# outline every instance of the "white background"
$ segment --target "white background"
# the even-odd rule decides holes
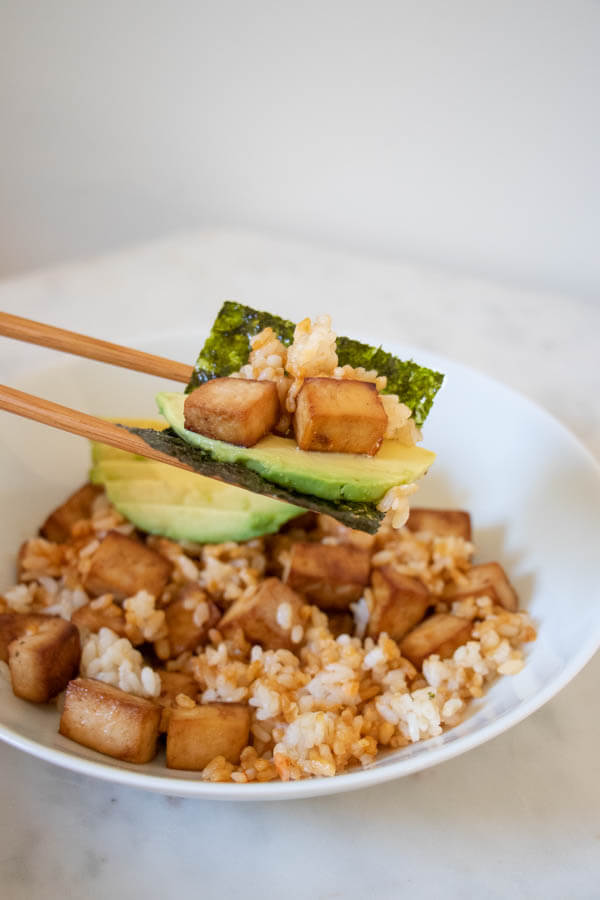
[[[414,257],[544,288],[591,296],[600,294],[600,254],[596,251],[600,217],[599,159],[600,155],[600,4],[581,0],[565,2],[421,2],[306,0],[301,2],[164,0],[0,0],[0,275],[204,225],[239,225],[389,256]]]

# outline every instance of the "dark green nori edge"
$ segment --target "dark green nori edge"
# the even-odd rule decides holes
[[[225,301],[196,362],[193,375],[187,387],[186,393],[214,377],[223,377],[239,370],[248,360],[250,349],[250,338],[269,326],[286,346],[292,343],[295,327],[294,323],[272,314],[261,312],[233,301]],[[436,394],[443,383],[443,374],[421,366],[411,360],[403,361],[379,347],[375,347],[344,337],[337,337],[337,349],[339,364],[375,370],[388,378],[385,393],[394,393],[411,409],[415,423],[419,426],[423,424],[430,410]]]
[[[167,454],[187,464],[200,474],[227,482],[255,493],[271,497],[301,507],[330,515],[349,527],[374,534],[378,529],[384,516],[383,512],[377,511],[376,504],[344,501],[332,501],[301,493],[280,486],[268,481],[242,464],[217,462],[207,452],[189,445],[170,428],[163,431],[156,431],[152,429],[120,426],[139,436],[151,447]]]

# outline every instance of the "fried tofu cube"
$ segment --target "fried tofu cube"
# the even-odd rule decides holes
[[[208,381],[187,395],[184,406],[185,428],[214,439],[248,447],[252,446],[273,429],[279,417],[280,407],[276,384],[270,381],[259,381],[225,377]]]
[[[48,540],[58,543],[67,541],[71,536],[71,529],[79,520],[90,518],[94,501],[104,488],[89,483],[84,485],[74,493],[61,505],[51,513],[40,528],[40,534]]]
[[[8,661],[13,692],[17,697],[37,703],[45,703],[62,691],[78,669],[81,652],[79,633],[75,626],[59,617],[46,616],[37,624],[33,625],[8,645]]]
[[[195,701],[199,692],[199,688],[198,684],[192,676],[183,672],[172,672],[165,670],[157,670],[161,681],[161,692],[156,701],[162,708],[160,731],[166,732],[170,716],[173,708],[177,708],[176,699],[178,695],[183,694],[191,699]]]
[[[97,596],[110,592],[116,600],[122,600],[144,589],[155,597],[159,597],[168,582],[173,567],[167,559],[138,540],[117,532],[110,532],[103,540],[92,556],[90,569],[84,580],[84,588],[90,594]]]
[[[369,580],[371,553],[366,550],[349,545],[334,545],[306,542],[297,542],[290,549],[290,563],[286,581],[289,586],[304,595],[308,601],[326,609],[348,609],[350,604],[360,598]]]
[[[318,519],[318,528],[320,533],[325,537],[331,537],[335,538],[344,544],[348,544],[364,550],[373,550],[375,545],[376,535],[367,533],[344,525],[340,522],[332,517],[324,514],[319,514]]]
[[[366,382],[319,377],[306,378],[297,398],[293,422],[294,432],[298,445],[302,450],[350,453],[374,455],[381,445],[388,423],[387,416],[374,384]]]
[[[382,632],[386,632],[392,639],[399,641],[422,620],[431,602],[430,593],[419,580],[399,573],[391,566],[387,565],[374,570],[372,578],[372,606],[369,620],[368,635],[376,640]]]
[[[354,635],[355,627],[355,620],[351,613],[344,611],[330,611],[328,614],[328,629],[335,638],[343,634]]]
[[[60,734],[84,746],[122,761],[142,764],[150,761],[155,755],[162,709],[154,702],[125,692],[111,685],[89,678],[78,678],[69,682],[59,728]]]
[[[157,671],[160,677],[161,683],[161,694],[156,700],[161,706],[174,705],[177,695],[183,694],[195,700],[199,691],[199,686],[193,676],[184,672],[173,672],[161,669]]]
[[[105,627],[110,629],[120,637],[126,637],[126,623],[125,614],[122,608],[115,603],[111,603],[105,607],[99,608],[95,607],[93,600],[92,603],[87,604],[74,611],[71,617],[71,622],[79,628],[85,628],[92,632],[97,633],[101,628]]]
[[[27,613],[19,613],[13,611],[0,614],[0,660],[8,663],[8,650],[9,646],[13,641],[27,633],[34,633],[41,624],[47,621],[49,617],[41,614]]]
[[[467,541],[471,541],[471,521],[469,512],[458,510],[452,510],[432,509],[413,507],[410,512],[406,527],[414,532],[430,532],[437,536],[444,537],[453,536],[462,538]]]
[[[447,599],[457,600],[469,597],[476,597],[489,596],[493,602],[512,612],[516,611],[518,607],[518,597],[502,566],[497,562],[475,565],[465,573],[465,582],[455,586],[445,592]]]
[[[238,764],[243,748],[248,745],[250,726],[250,709],[245,705],[229,703],[212,703],[198,706],[192,709],[182,708],[173,709],[170,714],[167,733],[166,762],[168,768],[198,771],[204,769],[216,756],[222,756],[232,764]]]
[[[458,647],[466,642],[471,635],[472,621],[444,613],[438,613],[428,618],[406,635],[400,644],[401,653],[416,667],[420,669],[424,660],[433,653],[438,654],[442,659],[450,657]]]
[[[257,591],[251,597],[242,597],[234,602],[221,619],[218,625],[219,630],[225,634],[229,631],[241,628],[248,642],[261,644],[265,649],[293,649],[296,645],[293,640],[296,626],[302,624],[301,611],[303,604],[302,598],[288,586],[275,577],[271,577],[262,582]]]
[[[171,656],[177,656],[186,651],[194,651],[198,645],[205,642],[209,631],[216,623],[220,617],[220,612],[214,604],[208,600],[205,593],[196,584],[190,583],[182,588],[172,602],[164,609],[166,625],[168,630],[168,639]]]

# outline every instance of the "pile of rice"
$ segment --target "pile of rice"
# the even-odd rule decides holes
[[[251,710],[251,739],[236,766],[217,756],[200,774],[205,780],[247,782],[335,775],[353,766],[371,764],[379,752],[434,737],[462,720],[472,699],[481,697],[487,684],[498,675],[516,674],[524,666],[523,644],[537,636],[526,612],[508,612],[487,596],[451,602],[444,598],[448,587],[461,584],[471,563],[474,546],[460,538],[384,528],[376,537],[354,532],[322,516],[306,528],[293,526],[282,534],[243,543],[199,545],[140,535],[147,544],[173,562],[172,578],[159,598],[142,591],[124,601],[125,637],[104,626],[97,634],[82,630],[81,674],[105,681],[138,696],[156,698],[162,690],[158,668],[191,674],[198,684],[197,701],[180,694],[176,702],[183,706],[212,701],[247,703]],[[281,628],[290,628],[295,651],[265,649],[248,643],[241,632],[226,636],[210,624],[215,609],[219,615],[240,597],[251,596],[266,577],[283,574],[294,540],[352,544],[370,549],[372,570],[391,564],[401,573],[419,578],[431,593],[434,609],[463,617],[474,623],[471,639],[446,660],[431,654],[420,673],[400,652],[398,644],[383,633],[375,640],[364,636],[373,599],[370,587],[352,608],[354,626],[338,636],[334,620],[314,605],[302,605],[300,622],[293,623],[288,604],[282,603],[276,614]],[[71,540],[59,545],[38,537],[25,542],[20,555],[20,583],[4,593],[4,606],[11,611],[56,613],[66,619],[88,602],[109,615],[123,615],[111,595],[90,599],[82,586],[92,552],[111,529],[130,533],[133,529],[101,494],[95,501],[91,518],[76,523]],[[196,587],[190,603],[196,625],[207,625],[205,643],[193,652],[171,655],[165,610],[186,584]]]

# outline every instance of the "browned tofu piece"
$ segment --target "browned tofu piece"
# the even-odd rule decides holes
[[[516,611],[518,607],[518,596],[510,583],[502,566],[498,562],[493,562],[474,566],[465,573],[466,583],[455,586],[445,592],[448,599],[456,600],[468,597],[474,597],[489,596],[492,601],[502,606],[509,611]]]
[[[8,649],[8,662],[11,678],[13,693],[20,698],[38,703],[45,703],[62,691],[78,669],[81,651],[79,633],[75,626],[59,617],[45,616],[43,621],[10,643]]]
[[[388,423],[387,416],[374,384],[365,382],[332,378],[312,377],[305,380],[296,400],[296,410],[293,417],[293,427],[297,443],[302,450],[350,453],[374,455],[381,445]]]
[[[279,417],[280,404],[275,383],[270,381],[258,381],[225,377],[212,379],[196,389],[186,397],[184,408],[185,428],[211,438],[247,447],[252,446],[273,429]]]
[[[209,631],[220,618],[220,612],[214,604],[208,600],[205,593],[196,585],[191,583],[182,588],[174,599],[164,610],[171,656],[177,656],[186,651],[194,651],[199,644],[205,643]],[[195,609],[192,604],[195,599],[202,603],[206,603],[208,608],[208,617],[205,621],[198,625],[194,623]]]
[[[356,530],[344,525],[340,522],[332,517],[321,513],[318,518],[318,528],[320,533],[325,537],[331,537],[335,538],[341,542],[366,550],[373,550],[375,545],[376,535]]]
[[[170,577],[172,566],[167,559],[138,540],[116,532],[109,532],[91,558],[91,566],[84,582],[84,588],[90,594],[97,596],[110,592],[116,600],[122,600],[144,589],[156,597],[160,596]]]
[[[123,609],[115,603],[111,603],[109,606],[99,609],[94,608],[92,604],[87,604],[73,612],[71,618],[71,622],[79,628],[86,628],[90,631],[96,633],[102,628],[105,627],[110,629],[121,637],[126,636],[126,621]]]
[[[154,702],[125,692],[111,685],[90,678],[77,678],[68,684],[59,730],[62,735],[82,745],[112,757],[132,763],[147,763],[155,756],[161,713],[160,707]]]
[[[391,566],[387,565],[374,570],[372,578],[372,593],[373,599],[368,628],[368,635],[376,640],[383,631],[393,639],[399,641],[422,620],[431,602],[429,592],[419,580],[399,573]]]
[[[183,672],[173,672],[162,670],[157,670],[161,681],[161,693],[157,701],[162,706],[173,705],[178,694],[183,694],[195,700],[199,691],[199,686],[193,676]]]
[[[277,578],[273,577],[262,582],[255,594],[250,597],[237,599],[223,616],[218,625],[219,630],[224,633],[237,628],[242,629],[248,641],[260,644],[267,649],[293,649],[296,645],[292,640],[292,632],[296,625],[301,625],[300,613],[303,603],[302,598],[289,587]]]
[[[50,541],[58,543],[68,540],[71,536],[71,528],[79,521],[90,517],[94,500],[102,492],[103,488],[89,483],[84,485],[74,493],[60,506],[51,513],[41,527],[40,534]]]
[[[349,545],[334,545],[306,542],[297,542],[292,547],[290,553],[290,565],[286,583],[291,587],[304,595],[307,600],[325,609],[348,609],[350,604],[360,598],[369,580],[371,555],[369,551]]]
[[[40,614],[11,612],[0,613],[0,660],[7,662],[9,656],[8,651],[9,645],[16,639],[21,637],[27,633],[35,633],[40,624],[44,623],[50,617]]]
[[[458,510],[452,510],[432,509],[413,507],[410,512],[406,527],[415,532],[426,531],[442,537],[453,536],[462,538],[467,541],[471,541],[471,521],[469,512]]]
[[[178,695],[183,694],[194,701],[196,700],[199,690],[198,684],[192,676],[183,672],[172,672],[165,670],[157,670],[161,680],[161,693],[156,701],[162,708],[160,728],[161,733],[166,732],[172,710],[177,707],[176,700]]]
[[[426,619],[404,637],[400,645],[401,653],[416,667],[420,669],[424,660],[431,654],[437,654],[443,659],[452,655],[457,648],[468,640],[471,634],[472,621],[444,613],[438,613]]]
[[[167,735],[166,760],[168,768],[199,771],[217,756],[222,756],[232,764],[239,762],[241,752],[248,743],[250,726],[250,709],[245,705],[229,703],[211,703],[188,709],[177,708],[172,710],[169,719]]]
[[[328,614],[328,625],[330,633],[336,638],[342,634],[354,635],[355,627],[354,617],[351,613],[344,611],[330,611]]]

